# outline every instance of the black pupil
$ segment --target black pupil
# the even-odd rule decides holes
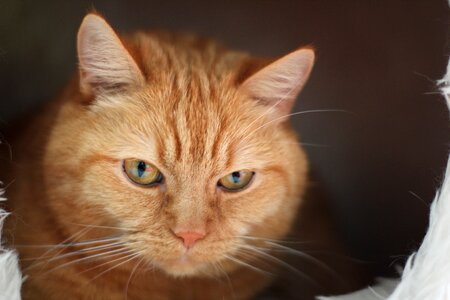
[[[232,178],[234,183],[238,183],[240,181],[241,173],[239,172],[233,172],[232,174]]]
[[[140,176],[141,178],[144,173],[145,173],[146,169],[146,163],[143,161],[139,161],[137,168],[139,178]]]

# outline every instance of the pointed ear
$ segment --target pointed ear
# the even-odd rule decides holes
[[[239,89],[244,93],[250,97],[269,107],[273,107],[272,111],[275,118],[289,114],[294,104],[297,97],[308,78],[312,69],[314,61],[314,52],[310,49],[299,49],[279,59],[260,70],[253,75],[246,79]]]
[[[134,86],[140,86],[144,84],[144,78],[141,71],[134,60],[124,46],[119,38],[105,20],[99,16],[94,14],[88,14],[84,19],[79,29],[77,39],[77,45],[80,73],[80,88],[82,93],[86,95],[95,95],[99,93],[114,93],[122,91]]]

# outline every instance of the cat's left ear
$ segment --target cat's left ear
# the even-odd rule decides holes
[[[95,14],[88,14],[83,20],[78,32],[77,41],[77,45],[80,73],[80,88],[82,93],[86,95],[94,95],[102,93],[117,93],[135,87],[144,85],[144,76],[136,63],[119,38],[113,30],[103,18]]]
[[[275,61],[257,72],[244,81],[240,88],[241,91],[250,97],[269,107],[273,107],[272,112],[274,113],[273,117],[278,118],[289,114],[294,104],[297,97],[307,80],[311,72],[314,62],[314,51],[311,49],[299,49]]]

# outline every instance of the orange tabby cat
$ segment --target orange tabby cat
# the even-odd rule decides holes
[[[118,37],[101,16],[90,14],[83,20],[78,35],[79,74],[57,100],[48,105],[13,142],[14,164],[11,173],[15,181],[7,190],[12,209],[18,220],[9,224],[22,258],[22,266],[27,278],[24,288],[25,299],[249,299],[273,279],[257,266],[257,260],[275,246],[267,241],[281,239],[288,233],[302,200],[307,180],[307,161],[288,122],[287,117],[313,66],[314,54],[311,49],[300,49],[272,62],[223,48],[215,42],[190,35],[144,32]]]

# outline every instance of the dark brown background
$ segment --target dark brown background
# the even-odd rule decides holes
[[[300,97],[295,110],[322,109],[344,109],[351,113],[334,112],[301,115],[292,119],[305,142],[323,145],[307,147],[314,171],[330,195],[330,206],[342,232],[352,250],[352,256],[372,262],[380,274],[392,269],[388,266],[398,258],[402,259],[420,243],[426,226],[429,204],[442,178],[449,142],[447,111],[443,100],[436,92],[435,80],[443,76],[449,51],[448,43],[449,11],[446,0],[401,1],[397,0],[375,1],[305,1],[161,1],[40,1],[0,0],[0,119],[6,125],[16,116],[52,98],[76,69],[75,38],[77,28],[84,14],[93,7],[106,16],[113,26],[121,30],[131,30],[135,28],[157,28],[181,31],[192,31],[217,38],[232,47],[263,55],[281,55],[302,45],[311,44],[317,49],[318,60],[310,82]]]

